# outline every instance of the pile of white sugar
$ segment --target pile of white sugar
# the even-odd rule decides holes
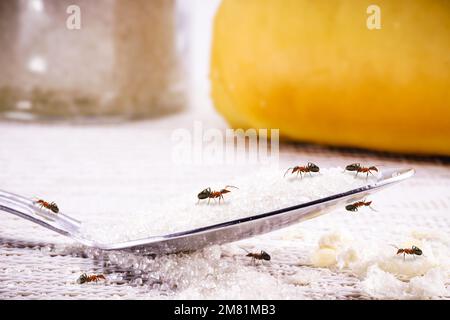
[[[340,167],[333,168],[321,168],[320,173],[304,174],[303,178],[289,172],[284,176],[285,170],[267,168],[249,176],[229,178],[220,185],[210,185],[207,181],[201,182],[203,186],[189,194],[181,194],[175,198],[161,204],[157,204],[139,213],[127,212],[112,213],[110,216],[84,221],[82,231],[89,238],[104,243],[109,243],[139,239],[152,236],[165,235],[229,221],[264,213],[318,199],[354,189],[375,181],[377,177],[361,175],[355,178],[355,172],[346,172]],[[231,192],[224,194],[224,200],[219,203],[218,199],[202,200],[198,203],[197,194],[209,187],[214,191],[218,191],[228,185],[232,185],[238,188],[228,188]]]

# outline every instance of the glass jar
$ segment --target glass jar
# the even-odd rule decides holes
[[[95,0],[15,0],[11,1],[0,1],[0,81],[0,118],[19,120],[76,119],[82,120],[133,119],[156,116],[182,109],[186,102],[186,90],[184,60],[186,50],[182,14],[175,0]]]

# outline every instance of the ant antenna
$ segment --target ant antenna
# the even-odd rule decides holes
[[[288,168],[283,177],[285,177],[285,176],[289,171],[290,170],[295,168],[293,167],[289,168]]]
[[[249,253],[251,252],[246,249],[242,247],[238,247],[241,249],[242,249],[248,253]]]

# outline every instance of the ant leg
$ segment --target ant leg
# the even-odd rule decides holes
[[[312,176],[312,175],[310,171],[309,172],[311,178]]]
[[[212,198],[208,198],[208,206],[210,203],[210,199]]]
[[[356,179],[359,173],[359,171],[357,171],[355,176],[355,180]]]

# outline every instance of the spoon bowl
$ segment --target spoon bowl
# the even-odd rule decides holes
[[[413,176],[415,172],[414,169],[386,169],[381,172],[376,179],[361,187],[308,202],[256,215],[181,232],[158,236],[151,236],[141,239],[110,244],[104,244],[88,239],[80,232],[83,223],[60,212],[56,214],[46,213],[38,208],[34,200],[15,194],[0,190],[0,210],[23,218],[71,238],[87,246],[107,250],[130,250],[153,254],[171,253],[185,251],[191,251],[212,245],[236,241],[277,230],[324,214],[337,207],[363,199],[376,192]]]

